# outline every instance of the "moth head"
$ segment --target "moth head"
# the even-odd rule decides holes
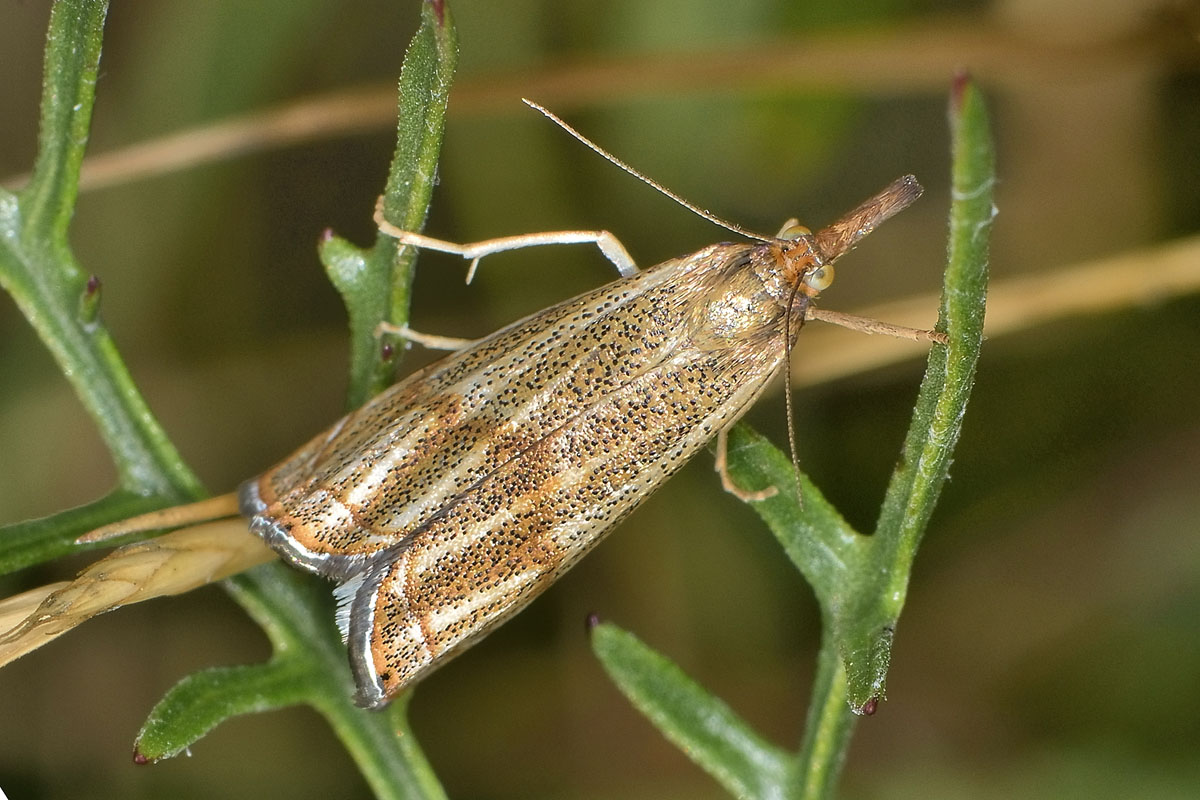
[[[800,278],[805,293],[811,296],[823,291],[832,284],[834,277],[834,270],[832,264],[822,263],[819,259],[810,259],[813,263],[805,269]],[[812,245],[813,235],[812,231],[806,226],[790,222],[779,232],[777,239],[784,241],[793,241],[806,240],[815,256],[816,252]]]

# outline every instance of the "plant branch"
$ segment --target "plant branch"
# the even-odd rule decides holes
[[[77,265],[66,241],[91,114],[107,4],[101,0],[59,0],[52,9],[46,56],[40,147],[31,181],[17,196],[0,191],[0,278],[60,364],[94,418],[117,464],[122,487],[109,498],[84,508],[7,528],[0,567],[13,568],[61,553],[75,535],[145,503],[151,505],[200,496],[204,492],[150,414],[98,318],[100,284]],[[138,759],[150,760],[176,754],[228,716],[303,702],[316,707],[330,722],[380,798],[439,798],[445,795],[405,723],[402,703],[390,714],[370,714],[352,706],[354,689],[340,637],[332,623],[328,586],[274,563],[235,577],[226,585],[266,631],[276,652],[266,665],[204,672],[185,680],[158,704],[138,739]],[[423,219],[431,187],[455,52],[453,28],[443,0],[429,0],[422,7],[422,24],[406,58],[401,91],[424,102],[405,105],[400,124],[400,143],[389,179],[389,201],[416,225]],[[370,336],[380,318],[406,316],[411,260],[396,259],[392,240],[384,237],[364,261],[383,282],[384,304],[378,318],[366,324],[362,304],[351,304],[351,315]],[[154,554],[131,563],[130,581],[63,587],[91,604],[78,607],[85,613],[110,606],[114,591],[132,599],[148,592],[148,582],[174,576]],[[351,382],[360,389],[373,384],[360,380]],[[388,280],[403,284],[395,292]]]
[[[822,610],[822,642],[804,739],[782,783],[771,772],[781,761],[764,755],[775,751],[719,700],[691,682],[672,662],[604,626],[593,639],[593,649],[620,688],[663,734],[738,796],[823,799],[833,795],[859,714],[872,714],[883,699],[895,629],[904,600],[915,552],[947,476],[951,455],[958,438],[982,342],[994,170],[986,110],[978,90],[964,77],[956,81],[951,100],[953,202],[950,215],[949,251],[938,329],[948,335],[949,345],[933,345],[905,444],[884,499],[875,536],[857,535],[805,476],[799,476],[804,503],[795,496],[796,478],[787,457],[743,424],[730,431],[727,456],[729,474],[735,484],[751,493],[773,485],[774,495],[751,503],[812,587]],[[722,719],[722,730],[739,732],[711,744],[708,723],[715,716]],[[732,741],[755,742],[747,751],[729,746]],[[670,698],[689,697],[687,704]]]
[[[96,424],[115,461],[121,488],[138,495],[177,500],[201,496],[203,488],[179,457],[138,392],[109,335],[99,319],[100,283],[95,276],[88,277],[76,261],[67,242],[67,231],[78,189],[78,176],[88,135],[107,3],[102,0],[59,0],[53,7],[45,58],[39,149],[30,183],[17,195],[0,194],[0,280],[56,360]]]

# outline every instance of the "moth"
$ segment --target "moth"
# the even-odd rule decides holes
[[[740,418],[784,366],[798,331],[816,312],[813,300],[833,281],[833,263],[884,220],[912,203],[923,190],[907,175],[816,234],[791,221],[775,238],[748,234],[750,242],[718,243],[638,272],[609,234],[583,232],[515,237],[463,247],[380,226],[404,243],[447,250],[474,258],[502,249],[554,241],[596,241],[621,269],[622,276],[609,284],[539,311],[405,378],[308,442],[281,463],[238,488],[238,506],[253,531],[292,565],[336,581],[337,623],[346,641],[362,707],[379,708],[520,610],[579,560],[696,452]]]

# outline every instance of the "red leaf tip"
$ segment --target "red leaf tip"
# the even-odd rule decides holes
[[[955,73],[952,81],[951,90],[951,97],[952,107],[955,113],[960,112],[965,101],[965,95],[967,90],[973,82],[969,71],[964,68],[959,68]]]

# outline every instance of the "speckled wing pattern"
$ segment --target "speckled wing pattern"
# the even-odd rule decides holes
[[[407,378],[334,425],[275,468],[242,486],[239,499],[253,529],[294,564],[341,582],[339,621],[349,646],[361,705],[377,707],[524,606],[573,564],[703,445],[743,413],[781,365],[785,350],[783,317],[798,276],[813,263],[808,244],[777,241],[760,244],[718,244],[663,264],[538,312]],[[808,296],[801,292],[793,308],[793,333],[801,325]],[[788,249],[803,246],[800,268]]]

